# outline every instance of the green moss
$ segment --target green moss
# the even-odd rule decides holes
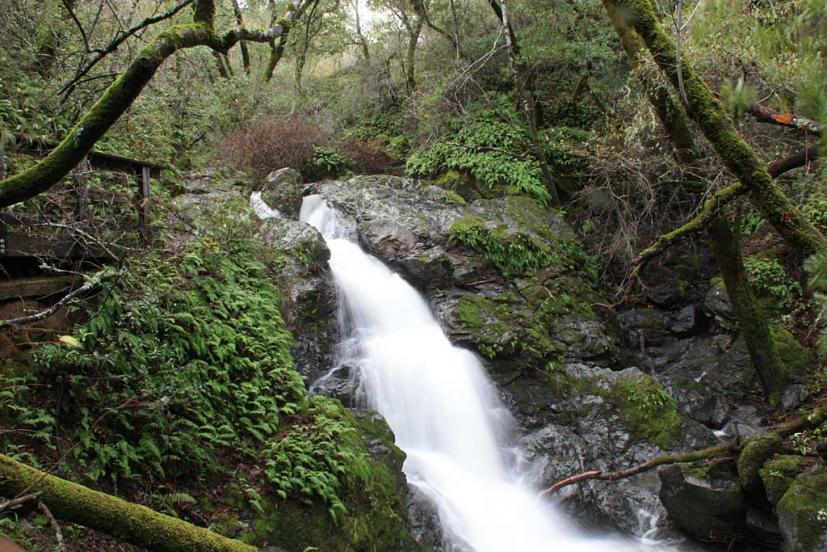
[[[762,436],[749,439],[744,445],[738,458],[737,465],[739,480],[743,488],[748,491],[754,491],[760,488],[761,482],[759,474],[759,470],[768,459],[781,451],[783,440],[777,434],[771,433]]]
[[[778,502],[777,509],[780,525],[787,549],[805,552],[823,551],[827,545],[827,470],[823,469],[803,474],[797,478]]]
[[[621,379],[608,390],[608,399],[616,406],[618,415],[623,423],[638,437],[663,448],[669,448],[674,445],[682,426],[681,417],[677,410],[675,401],[654,378],[646,375],[638,377],[629,377]]]
[[[506,321],[510,318],[507,309],[490,299],[481,296],[471,295],[465,295],[460,300],[457,307],[457,315],[460,322],[471,334],[481,353],[490,359],[502,354],[509,354],[514,352],[517,346],[516,337],[511,327]]]
[[[780,326],[776,325],[771,327],[771,333],[777,351],[783,363],[786,379],[804,375],[813,361],[813,356],[809,350],[801,344],[789,330]]]
[[[462,205],[467,204],[465,200],[462,196],[455,192],[451,190],[443,190],[442,194],[441,201],[450,205]]]
[[[775,455],[762,466],[759,470],[759,474],[768,499],[772,504],[776,504],[792,484],[797,476],[806,469],[808,465],[812,464],[812,459],[801,456],[791,455]]]

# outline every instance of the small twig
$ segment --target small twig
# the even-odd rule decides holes
[[[45,504],[41,501],[38,501],[38,507],[41,512],[49,519],[50,524],[55,532],[55,536],[58,550],[63,551],[64,549],[64,541],[62,532],[60,527],[57,521]]]
[[[33,493],[24,495],[19,497],[8,500],[0,504],[0,512],[4,511],[4,510],[18,507],[30,501],[38,499],[43,493],[38,491]]]

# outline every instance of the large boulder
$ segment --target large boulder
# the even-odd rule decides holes
[[[662,483],[660,497],[672,520],[687,533],[700,540],[724,542],[742,535],[745,529],[745,505],[743,493],[736,473],[725,465],[719,465],[712,468],[675,464],[659,470],[658,474]]]
[[[304,192],[303,178],[297,170],[287,167],[271,172],[266,178],[261,190],[261,199],[269,206],[278,210],[289,217],[296,217],[300,209]]]

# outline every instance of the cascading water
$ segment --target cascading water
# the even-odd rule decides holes
[[[451,549],[481,552],[530,552],[617,551],[642,549],[643,544],[584,536],[550,506],[537,500],[537,492],[524,485],[508,467],[508,448],[504,445],[510,417],[498,399],[477,357],[464,349],[453,347],[417,291],[377,259],[365,253],[353,239],[354,232],[319,195],[305,197],[299,218],[320,230],[331,252],[330,267],[338,288],[346,339],[340,361],[359,367],[362,389],[370,406],[385,417],[407,458],[403,468],[409,483],[422,491],[435,505]]]

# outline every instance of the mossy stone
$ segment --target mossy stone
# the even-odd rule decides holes
[[[766,461],[776,454],[781,452],[783,441],[778,435],[770,433],[762,436],[750,439],[744,445],[738,459],[737,464],[739,480],[743,488],[749,492],[759,491],[761,487],[761,479],[759,475],[759,471]]]
[[[812,464],[813,459],[801,456],[793,455],[775,455],[762,466],[759,470],[759,474],[768,499],[774,506],[777,503],[794,481],[796,477]]]
[[[800,552],[822,552],[827,549],[827,469],[823,468],[799,475],[779,501],[776,507],[779,521],[779,526],[784,539],[785,550]]]

